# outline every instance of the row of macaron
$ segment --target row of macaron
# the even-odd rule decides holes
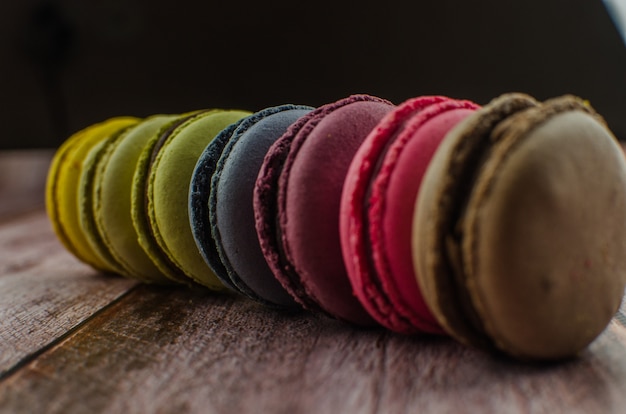
[[[601,117],[584,101],[571,95],[540,102],[529,96],[515,93],[501,96],[486,105],[440,96],[420,96],[397,105],[370,95],[354,95],[316,108],[300,105],[281,105],[256,112],[216,109],[144,118],[116,117],[88,127],[71,136],[56,152],[47,181],[47,210],[57,236],[72,254],[95,268],[152,283],[198,284],[213,290],[231,289],[270,307],[314,310],[357,325],[381,325],[395,332],[447,334],[466,344],[532,359],[554,359],[576,355],[604,330],[619,306],[626,281],[626,166],[622,152]]]

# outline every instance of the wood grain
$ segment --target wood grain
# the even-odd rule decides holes
[[[448,339],[399,336],[382,330],[363,330],[307,313],[291,315],[269,310],[241,298],[184,289],[166,290],[148,286],[140,286],[90,320],[79,330],[4,381],[0,387],[0,405],[7,412],[79,413],[84,412],[158,412],[195,413],[258,412],[286,413],[315,412],[403,413],[407,412],[590,413],[623,413],[626,406],[626,329],[616,321],[579,359],[563,363],[544,365],[523,364],[463,347]]]
[[[0,413],[82,413],[86,412],[223,413],[240,412],[315,413],[465,413],[626,413],[626,301],[606,332],[577,359],[548,365],[526,364],[472,350],[442,337],[405,337],[381,329],[363,330],[311,313],[288,314],[266,309],[239,296],[179,288],[159,288],[99,274],[71,257],[57,241],[41,208],[43,201],[43,182],[48,153],[11,157],[13,179],[3,178],[7,158],[0,157],[0,360]],[[18,171],[38,171],[38,178],[23,176],[24,187],[17,184]]]
[[[66,252],[55,238],[45,214],[40,212],[26,215],[0,226],[0,376],[39,352],[48,345],[80,324],[96,312],[128,291],[135,283],[121,278],[99,275],[92,269],[80,263]]]
[[[45,178],[53,154],[53,150],[0,151],[0,378],[26,363],[84,322],[99,310],[113,302],[136,284],[127,280],[100,275],[75,259],[59,244],[43,211]]]

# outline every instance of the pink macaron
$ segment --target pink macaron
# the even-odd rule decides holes
[[[341,320],[362,325],[376,324],[354,295],[344,265],[339,238],[339,211],[343,183],[351,161],[359,147],[372,130],[395,106],[385,100],[367,95],[355,95],[320,107],[301,118],[288,129],[286,133],[273,144],[266,155],[255,185],[254,196],[255,223],[262,251],[275,276],[287,291],[305,308],[322,312]]]
[[[447,132],[459,122],[479,108],[475,103],[438,96],[427,96],[409,99],[387,115],[368,136],[354,157],[347,173],[341,200],[340,213],[340,234],[342,251],[349,279],[356,295],[363,306],[375,320],[392,331],[403,333],[444,333],[424,301],[414,271],[411,252],[411,232],[415,203],[424,174],[431,159]]]

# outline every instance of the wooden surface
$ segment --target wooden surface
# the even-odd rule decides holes
[[[2,196],[4,220],[0,215],[0,412],[5,413],[213,413],[248,412],[291,413],[308,412],[331,413],[486,413],[626,413],[626,319],[622,313],[612,321],[607,331],[576,360],[550,365],[525,364],[469,349],[443,337],[406,337],[378,329],[363,330],[310,313],[290,314],[269,310],[236,295],[216,294],[182,288],[158,288],[99,274],[71,257],[55,239],[43,210],[41,192],[15,198]],[[43,163],[49,154],[34,154]],[[20,198],[19,209],[10,200]]]

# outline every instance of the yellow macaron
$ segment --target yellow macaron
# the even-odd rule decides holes
[[[81,179],[86,183],[84,175],[91,173],[99,151],[107,140],[112,140],[128,128],[138,123],[140,119],[132,117],[116,117],[97,124],[92,125],[72,135],[58,150],[53,158],[48,175],[46,187],[46,207],[53,229],[64,246],[80,260],[100,270],[110,272],[119,272],[119,266],[111,257],[94,249],[91,234],[86,234],[85,229],[81,223],[81,211],[88,199],[80,190]]]

